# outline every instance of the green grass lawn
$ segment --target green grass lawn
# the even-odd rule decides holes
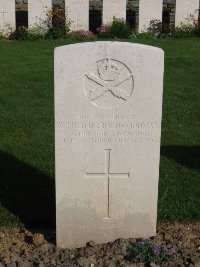
[[[22,225],[34,227],[54,227],[55,223],[54,147],[54,129],[53,92],[53,48],[71,41],[32,41],[20,42],[0,41],[0,179],[0,225],[11,226]],[[163,116],[159,194],[158,217],[159,222],[164,221],[187,221],[200,220],[200,120],[200,39],[172,39],[170,40],[144,40],[139,42],[161,47],[165,52],[165,70]]]

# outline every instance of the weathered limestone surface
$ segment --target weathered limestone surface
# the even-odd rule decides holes
[[[69,23],[70,27],[70,29],[75,31],[78,30],[88,30],[89,28],[89,0],[67,0],[65,1],[66,17],[67,23]]]
[[[88,241],[92,240],[99,243],[114,240],[118,238],[141,237],[148,237],[156,234],[157,203],[159,168],[162,102],[164,57],[163,51],[157,48],[143,45],[119,42],[94,42],[60,47],[55,49],[55,122],[56,156],[56,174],[57,242],[58,246],[72,248],[82,246]]]
[[[185,24],[193,24],[193,17],[196,21],[198,18],[199,0],[176,0],[176,7],[175,24],[176,26],[180,26],[182,23]]]
[[[147,31],[148,28],[151,20],[157,20],[162,21],[162,14],[163,0],[140,0],[139,13],[139,32],[143,32]]]
[[[15,28],[16,23],[15,20],[15,4],[14,0],[0,0],[0,33],[6,34],[10,32],[10,30],[16,29]]]
[[[126,19],[126,0],[104,0],[103,3],[103,23],[105,24],[113,21],[113,17],[119,18],[122,19]]]
[[[28,24],[30,28],[32,27],[36,27],[40,26],[43,27],[47,18],[47,12],[49,12],[51,10],[52,6],[52,1],[50,0],[29,0],[28,5]]]

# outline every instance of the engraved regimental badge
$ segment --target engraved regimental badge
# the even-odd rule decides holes
[[[128,67],[121,62],[111,59],[105,59],[98,62],[91,66],[90,70],[85,74],[84,83],[84,91],[87,98],[91,103],[101,108],[110,109],[114,108],[123,103],[127,101],[131,95],[134,87],[134,81],[133,76],[131,72]]]

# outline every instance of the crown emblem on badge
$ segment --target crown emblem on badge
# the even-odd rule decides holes
[[[104,63],[99,66],[98,71],[100,78],[105,81],[113,81],[119,78],[120,74],[120,67],[113,62],[109,59],[104,62]]]

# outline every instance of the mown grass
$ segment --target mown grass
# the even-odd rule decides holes
[[[72,42],[68,41],[28,41],[22,42],[0,41],[0,179],[0,225],[11,226],[22,225],[36,227],[48,226],[53,227],[55,223],[54,148],[54,129],[53,92],[53,53],[54,47]],[[158,221],[187,221],[200,220],[200,148],[199,144],[200,138],[200,52],[200,39],[190,39],[142,40],[138,41],[163,48],[165,52],[165,69],[162,138],[160,175],[158,215]]]

